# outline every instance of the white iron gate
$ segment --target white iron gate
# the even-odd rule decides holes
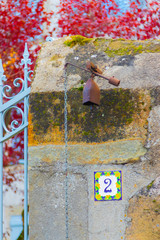
[[[5,81],[7,80],[5,75],[3,75],[4,72],[2,64],[2,60],[0,58],[0,240],[3,240],[3,143],[15,135],[24,130],[24,240],[28,240],[28,117],[29,101],[30,87],[27,85],[30,80],[29,76],[32,71],[28,71],[28,64],[31,65],[31,61],[29,58],[29,54],[27,44],[25,44],[25,48],[22,61],[21,59],[21,65],[24,65],[24,79],[20,78],[16,78],[13,82],[14,87],[20,88],[19,94],[12,93],[12,87],[8,85],[5,85]],[[6,126],[5,118],[6,114],[12,109],[15,109],[21,113],[22,120],[20,126],[15,118],[11,123],[11,129]],[[24,103],[24,110],[17,106],[17,103],[23,101]],[[7,93],[11,93],[8,96]]]

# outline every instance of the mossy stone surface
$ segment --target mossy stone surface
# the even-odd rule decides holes
[[[71,89],[68,93],[68,100],[67,104],[68,114],[68,131],[69,141],[74,142],[105,142],[109,140],[124,139],[128,137],[145,137],[147,129],[144,128],[149,113],[150,101],[150,96],[148,92],[126,90],[122,89],[101,90],[101,102],[100,106],[95,106],[95,104],[91,110],[89,106],[84,106],[82,103],[82,91],[78,89]],[[64,92],[54,92],[52,93],[41,93],[31,94],[30,100],[33,129],[35,139],[38,138],[42,140],[44,135],[48,134],[50,131],[50,136],[53,132],[53,129],[58,129],[60,133],[62,143],[64,140]]]
[[[92,38],[87,38],[80,35],[73,35],[75,36],[71,36],[70,39],[68,39],[65,41],[64,42],[65,45],[71,47],[73,47],[78,44],[79,45],[86,45],[84,44],[88,43],[92,41]]]
[[[133,40],[118,39],[112,40],[114,39],[108,40],[103,39],[99,38],[101,39],[97,39],[94,41],[94,45],[95,45],[97,49],[101,49],[110,57],[120,56],[129,55],[133,56],[141,53],[152,52],[160,52],[160,42],[158,39],[157,42],[153,44],[151,40],[142,41],[138,40],[137,41]]]

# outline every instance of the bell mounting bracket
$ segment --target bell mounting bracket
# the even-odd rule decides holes
[[[92,75],[93,76],[91,77],[98,76],[109,81],[109,83],[115,86],[118,86],[120,84],[120,80],[119,80],[113,76],[111,77],[108,76],[108,77],[102,75],[102,72],[93,62],[89,61],[86,64],[86,68],[83,68],[76,65],[72,63],[68,62],[66,62],[64,67],[66,68],[69,65],[71,65],[82,70],[87,71],[85,72],[90,72]]]

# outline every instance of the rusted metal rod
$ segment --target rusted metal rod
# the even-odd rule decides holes
[[[91,71],[84,68],[78,66],[69,62],[68,61],[65,65],[66,68],[68,66],[66,65],[71,65],[76,67],[87,72],[91,73]]]
[[[65,62],[65,67],[66,69],[67,65],[71,65],[87,72],[94,74],[96,76],[98,76],[109,81],[110,84],[117,86],[120,84],[120,80],[119,80],[113,76],[114,77],[106,77],[94,71],[89,70],[78,66],[72,63],[68,62],[66,64]]]

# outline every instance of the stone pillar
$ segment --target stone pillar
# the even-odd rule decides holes
[[[45,43],[42,47],[38,60],[30,98],[29,131],[29,188],[30,222],[30,240],[65,240],[65,165],[64,142],[64,80],[63,76],[64,64],[69,61],[85,68],[86,61],[90,60],[99,66],[105,76],[114,76],[121,80],[120,86],[116,87],[109,84],[107,80],[96,77],[95,79],[101,91],[101,102],[99,107],[95,107],[91,110],[88,106],[82,105],[82,93],[83,87],[90,74],[70,66],[67,70],[68,82],[68,101],[67,105],[68,115],[68,203],[69,225],[69,240],[118,240],[122,239],[131,240],[149,239],[159,240],[159,207],[158,198],[160,182],[159,172],[160,168],[160,83],[160,41],[137,41],[115,40],[99,38],[95,39],[87,39],[80,36],[76,36]],[[108,181],[102,184],[102,179],[108,177],[109,181],[116,178],[115,195],[112,194],[113,189]]]

